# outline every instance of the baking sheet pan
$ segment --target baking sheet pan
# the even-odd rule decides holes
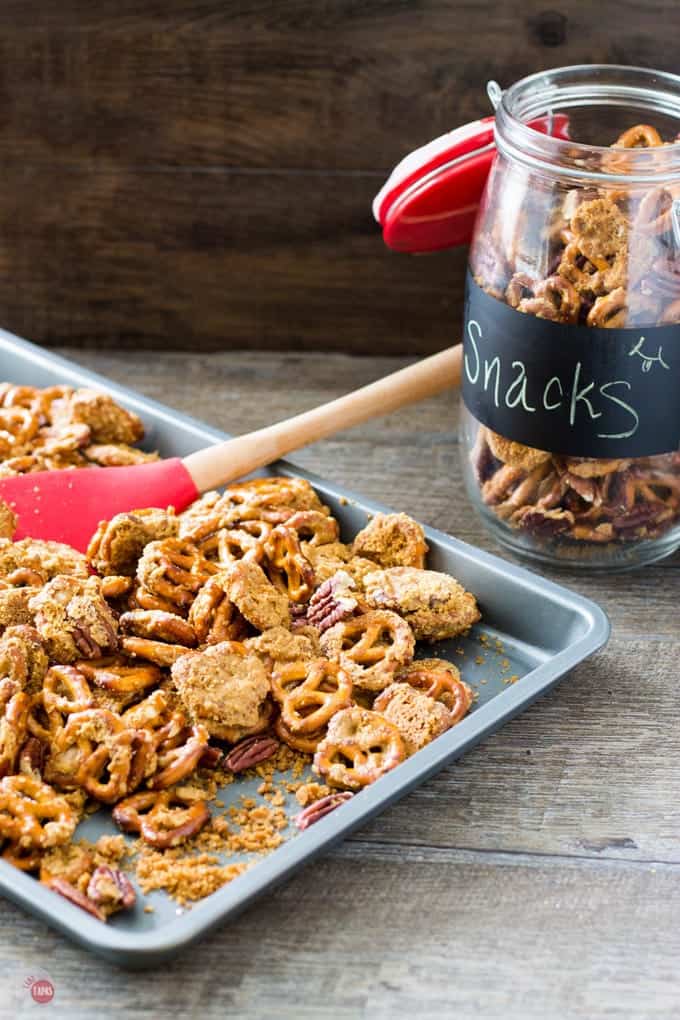
[[[468,717],[370,787],[302,833],[289,825],[284,844],[267,856],[244,855],[254,866],[215,893],[184,911],[162,892],[140,897],[136,908],[103,924],[44,887],[36,879],[0,860],[0,892],[93,952],[126,968],[154,967],[232,917],[277,884],[459,756],[545,693],[578,663],[601,647],[609,636],[609,622],[604,612],[593,602],[547,580],[434,529],[426,528],[430,567],[453,575],[477,596],[484,618],[468,637],[419,648],[420,656],[437,655],[453,660],[479,696]],[[74,363],[0,330],[0,379],[37,386],[65,383],[101,388],[141,415],[148,430],[144,445],[166,456],[181,456],[225,438],[225,434],[84,369]],[[346,540],[365,524],[368,515],[387,508],[356,495],[287,462],[279,462],[269,470],[277,474],[297,474],[310,480],[339,521]],[[106,808],[82,822],[77,834],[95,841],[101,834],[117,832]],[[254,796],[259,781],[237,781],[217,795],[227,807],[241,795]],[[286,808],[291,817],[301,809],[291,795]],[[144,904],[152,904],[153,913],[144,913]],[[229,856],[225,862],[239,861],[239,856]]]

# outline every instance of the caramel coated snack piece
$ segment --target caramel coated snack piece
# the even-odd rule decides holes
[[[116,403],[111,396],[88,389],[84,388],[75,391],[72,395],[56,401],[52,405],[53,422],[58,425],[82,423],[89,427],[92,439],[98,443],[115,443],[132,444],[144,437],[144,427],[138,415],[125,409]]]
[[[537,449],[505,438],[487,428],[485,432],[487,442],[493,456],[502,462],[529,472],[549,460],[552,456],[549,452]]]
[[[294,633],[282,626],[277,626],[266,630],[259,636],[247,639],[244,644],[247,649],[263,657],[271,659],[274,663],[304,661],[319,657],[320,653],[320,646],[316,634],[312,628],[308,628],[304,633]]]
[[[387,609],[399,614],[409,625],[417,640],[437,641],[453,637],[466,632],[481,616],[474,596],[468,592],[453,578],[445,574],[428,570],[422,571],[406,567],[397,567],[368,574],[364,583],[367,603],[375,609]]]
[[[80,657],[90,659],[117,649],[117,621],[101,593],[101,580],[93,576],[84,581],[76,577],[57,576],[30,600],[29,607],[35,614],[35,625],[52,659],[59,663],[69,663]]]
[[[245,619],[260,631],[265,631],[271,628],[281,626],[289,626],[290,622],[289,602],[286,596],[271,583],[262,569],[257,563],[246,560],[239,560],[225,571],[226,589],[229,597],[239,610]]]
[[[29,569],[42,576],[44,581],[59,575],[69,575],[85,579],[90,575],[86,557],[69,546],[58,542],[27,538],[16,542],[0,538],[0,578],[6,579],[16,571]]]
[[[336,624],[321,635],[321,645],[325,655],[340,665],[358,689],[368,691],[380,691],[390,684],[397,670],[411,661],[415,646],[414,636],[410,628],[398,614],[386,610],[372,611]],[[408,570],[412,568],[392,568]]]
[[[267,726],[270,715],[268,700],[270,685],[266,669],[258,656],[248,650],[240,642],[226,641],[183,656],[173,665],[171,671],[180,699],[194,721],[203,724],[211,736],[235,742],[243,737],[259,732]]]
[[[356,536],[352,544],[352,553],[376,562],[380,567],[407,566],[423,569],[428,548],[422,526],[405,514],[389,514],[377,513],[367,525]]]
[[[451,724],[449,714],[445,706],[407,683],[395,683],[384,689],[374,703],[374,710],[396,725],[403,739],[406,753],[410,756],[449,728]]]
[[[354,707],[340,711],[331,719],[326,737],[319,745],[315,754],[313,770],[324,778],[328,785],[353,790],[358,790],[376,780],[402,762],[406,755],[403,739],[397,727],[378,713],[364,708]]]
[[[133,576],[145,546],[152,541],[176,536],[180,523],[171,510],[165,511],[155,508],[149,508],[118,514],[108,521],[102,521],[90,542],[87,552],[88,557],[95,570],[102,576],[115,574]]]

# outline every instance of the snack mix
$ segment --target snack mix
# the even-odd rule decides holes
[[[182,903],[205,896],[242,872],[245,863],[222,864],[216,853],[274,850],[288,821],[272,777],[278,771],[300,781],[284,784],[301,805],[296,828],[306,829],[458,722],[470,708],[473,694],[452,663],[434,658],[414,661],[416,641],[433,642],[465,633],[480,617],[474,597],[450,577],[425,569],[427,547],[421,526],[404,514],[376,514],[349,545],[340,541],[338,524],[307,481],[300,478],[266,477],[206,494],[183,513],[147,507],[101,522],[85,556],[59,543],[28,539],[12,542],[13,516],[5,506],[0,549],[0,833],[3,857],[100,920],[136,904],[136,891],[122,865],[127,854],[136,854],[136,880],[144,892],[162,887]],[[4,385],[0,413],[6,427],[3,473],[129,462],[150,457],[131,445],[144,435],[140,420],[103,395],[61,387],[42,390]],[[247,798],[223,815],[210,811],[220,788],[239,776],[260,777],[267,804]],[[120,831],[138,836],[132,848],[120,835],[73,841],[79,820],[106,805]],[[298,780],[309,763],[320,781]]]
[[[505,210],[488,206],[471,255],[471,269],[478,286],[521,313],[557,322],[604,328],[680,324],[680,266],[673,237],[672,206],[678,190],[660,185],[642,190],[619,185],[565,189],[536,187],[515,219],[517,228],[509,242]],[[657,539],[680,519],[680,454],[673,452],[641,458],[599,459],[566,456],[516,443],[480,425],[470,454],[478,500],[509,527],[524,534],[531,543],[569,542],[582,547]],[[626,150],[658,147],[666,144],[652,126],[639,124],[624,132],[607,151],[601,170],[626,174]]]

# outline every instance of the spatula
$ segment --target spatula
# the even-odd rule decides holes
[[[0,498],[10,505],[19,519],[15,539],[30,537],[64,542],[84,552],[99,522],[121,512],[146,507],[174,507],[178,513],[205,492],[241,477],[296,449],[337,432],[458,385],[460,381],[462,353],[460,345],[439,353],[335,400],[273,425],[211,446],[182,458],[173,458],[131,466],[38,472],[0,479]]]

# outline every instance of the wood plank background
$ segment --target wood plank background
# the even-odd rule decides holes
[[[321,349],[367,353],[417,353],[440,349],[455,337],[459,322],[465,251],[415,258],[387,252],[370,214],[370,200],[395,162],[406,152],[449,128],[489,111],[483,85],[492,76],[505,85],[536,69],[587,61],[631,63],[676,70],[680,7],[676,0],[566,0],[551,8],[548,0],[70,0],[5,0],[0,7],[0,324],[42,343],[206,350],[238,348]]]

